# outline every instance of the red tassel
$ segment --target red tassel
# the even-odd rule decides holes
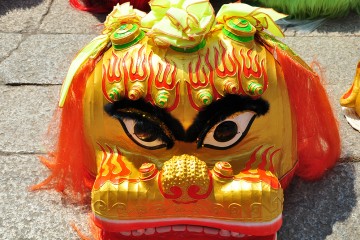
[[[75,8],[76,8],[83,11],[87,11],[95,13],[110,13],[115,5],[119,3],[120,4],[127,2],[131,2],[130,3],[133,7],[137,9],[145,12],[149,12],[150,11],[149,0],[80,0],[69,0],[71,5]]]

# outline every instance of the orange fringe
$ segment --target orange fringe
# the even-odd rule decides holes
[[[296,114],[297,126],[297,142],[299,165],[296,174],[301,177],[308,180],[314,180],[320,178],[326,170],[332,167],[336,162],[340,154],[340,139],[338,126],[325,90],[319,78],[316,74],[305,68],[295,61],[284,51],[276,48],[277,58],[282,68],[287,86],[292,107]]]
[[[42,182],[32,187],[32,191],[45,188],[53,188],[60,192],[64,192],[67,186],[69,186],[72,198],[82,201],[88,192],[88,187],[93,180],[89,180],[89,176],[83,164],[90,159],[95,159],[95,155],[93,151],[88,145],[84,134],[83,103],[83,97],[87,79],[93,70],[96,63],[92,60],[86,63],[79,71],[74,78],[68,93],[66,101],[61,113],[59,134],[57,144],[53,152],[50,152],[47,157],[39,157],[42,163],[51,170],[51,174]],[[49,130],[57,131],[57,129],[51,129]]]

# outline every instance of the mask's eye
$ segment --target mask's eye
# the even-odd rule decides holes
[[[166,147],[169,148],[173,145],[171,138],[165,134],[163,129],[158,125],[146,119],[140,119],[124,118],[120,118],[120,121],[127,135],[137,144],[142,147],[149,149],[157,149]]]
[[[247,133],[250,128],[252,123],[256,116],[255,112],[248,111],[246,112],[237,113],[214,125],[209,131],[202,135],[206,136],[200,138],[199,146],[202,146],[210,148],[219,149],[226,149],[230,148],[235,145],[243,139]]]

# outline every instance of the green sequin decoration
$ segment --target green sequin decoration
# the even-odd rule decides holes
[[[113,88],[112,90],[111,88],[111,93],[109,95],[110,98],[114,101],[120,100],[121,96],[117,88]]]
[[[211,93],[207,90],[203,90],[199,92],[198,95],[199,98],[204,105],[208,105],[212,103],[213,97]]]
[[[164,90],[162,91],[160,91],[157,95],[156,99],[156,103],[159,107],[163,108],[167,107],[168,101],[168,100],[170,93],[168,91]]]
[[[250,82],[252,83],[249,83],[248,87],[248,91],[249,91],[251,95],[261,95],[263,92],[263,85],[255,82]]]

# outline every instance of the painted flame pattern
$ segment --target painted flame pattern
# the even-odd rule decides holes
[[[223,40],[218,40],[196,53],[198,57],[178,60],[161,59],[156,53],[157,50],[149,47],[145,44],[136,46],[129,52],[118,51],[112,50],[111,56],[103,62],[102,88],[104,94],[108,101],[112,102],[107,92],[113,83],[120,83],[123,88],[126,97],[128,92],[134,82],[144,82],[142,86],[144,91],[143,97],[148,101],[153,103],[157,91],[162,90],[167,90],[173,93],[170,95],[175,98],[173,106],[168,106],[168,110],[176,108],[180,97],[179,84],[181,76],[179,69],[186,69],[186,84],[188,96],[193,107],[198,110],[201,108],[194,99],[198,90],[207,89],[212,93],[214,101],[228,93],[246,95],[250,95],[247,88],[249,81],[255,81],[259,83],[263,86],[264,93],[268,86],[268,77],[266,71],[266,53],[258,46],[252,49],[232,43],[230,45]],[[226,81],[233,81],[237,86],[227,90],[224,86]]]
[[[281,187],[278,180],[274,174],[275,171],[273,163],[273,159],[276,154],[281,152],[281,149],[274,149],[274,146],[267,147],[262,145],[255,149],[245,167],[239,174],[235,176],[234,180],[244,180],[252,182],[256,182],[261,181],[268,183],[272,188],[277,189]]]
[[[129,178],[131,172],[126,165],[122,160],[122,156],[121,153],[117,147],[112,148],[106,144],[106,148],[99,144],[98,144],[103,154],[101,166],[93,187],[95,189],[99,189],[105,182],[109,181],[113,184],[119,184],[125,181],[134,182],[140,181],[137,179],[133,179]]]

